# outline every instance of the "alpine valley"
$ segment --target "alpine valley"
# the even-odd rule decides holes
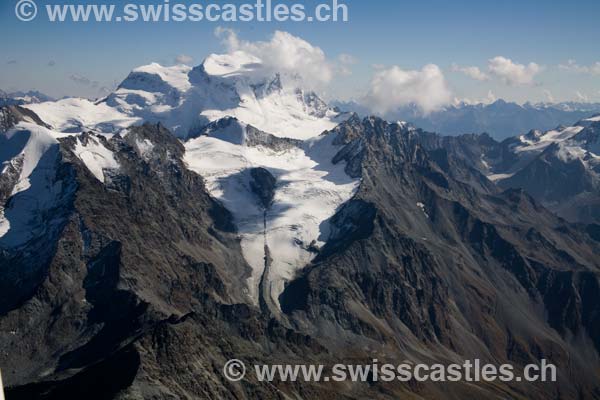
[[[348,113],[330,107],[295,76],[274,73],[257,57],[238,51],[223,55],[209,55],[199,67],[149,65],[134,69],[115,91],[98,101],[76,98],[5,103],[0,112],[0,364],[8,399],[579,399],[600,399],[600,116],[591,113],[572,126],[530,132],[498,142],[487,134],[441,136],[405,123]],[[558,367],[558,382],[374,382],[261,382],[251,373],[243,382],[229,382],[222,374],[223,365],[232,358],[249,364],[332,364],[411,363],[446,364],[475,359],[494,364],[513,363],[519,374],[525,365],[546,359]]]

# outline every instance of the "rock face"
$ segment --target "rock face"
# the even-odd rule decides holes
[[[586,362],[598,363],[586,357],[592,346],[598,350],[598,281],[597,239],[549,213],[523,191],[511,190],[494,194],[483,193],[453,178],[452,164],[441,166],[410,131],[375,119],[368,119],[347,127],[360,142],[362,153],[354,155],[362,160],[362,181],[359,193],[336,214],[332,221],[335,228],[328,242],[312,265],[282,293],[281,307],[293,319],[311,323],[313,335],[324,339],[340,354],[352,349],[374,346],[391,359],[429,360],[429,355],[438,360],[485,355],[490,359],[520,364],[547,357],[562,365],[567,359],[584,361],[575,368],[580,373],[565,371],[558,385],[526,388],[528,398],[575,398],[582,392],[586,398],[595,398],[595,373],[587,371]],[[465,388],[422,387],[418,392],[424,397],[441,398],[429,390],[449,390],[442,396],[477,396]],[[523,386],[510,384],[504,389],[487,388],[486,398],[494,398],[507,389],[515,399]],[[574,387],[568,383],[571,379],[579,381]]]
[[[522,189],[502,190],[485,178],[468,157],[481,142],[454,152],[443,139],[401,124],[391,124],[379,119],[354,117],[313,142],[336,154],[308,148],[305,153],[320,161],[312,170],[320,172],[324,161],[336,163],[353,179],[361,179],[357,192],[327,220],[328,231],[323,246],[311,246],[312,261],[296,273],[279,294],[279,310],[272,304],[255,303],[245,288],[252,271],[244,257],[235,217],[210,195],[201,176],[188,169],[185,145],[159,124],[146,124],[109,137],[92,133],[56,139],[53,180],[61,183],[63,196],[54,203],[51,235],[33,238],[15,248],[5,244],[0,255],[2,299],[0,314],[0,358],[8,399],[161,399],[165,398],[232,399],[336,398],[417,399],[513,398],[518,399],[600,399],[598,378],[600,343],[600,227],[571,224],[555,216]],[[374,358],[397,364],[406,360],[431,364],[476,359],[495,364],[512,363],[518,368],[545,358],[558,366],[559,383],[496,382],[492,384],[411,382],[369,382],[352,384],[260,382],[251,374],[241,383],[229,383],[221,373],[224,364],[233,357],[250,364],[371,364]],[[273,204],[275,188],[284,185],[267,167],[247,169],[251,193],[266,210]],[[7,190],[5,206],[15,197]],[[265,266],[274,255],[265,251]],[[34,128],[19,123],[21,131]]]
[[[161,325],[175,325],[184,316],[194,312],[195,305],[217,299],[224,304],[245,302],[240,290],[236,288],[248,273],[248,267],[241,256],[238,242],[234,235],[229,213],[207,195],[201,178],[185,168],[182,161],[183,145],[162,127],[147,125],[131,130],[125,138],[116,137],[106,142],[120,163],[120,171],[110,173],[103,185],[73,152],[79,138],[71,137],[61,140],[59,172],[77,188],[65,213],[65,221],[56,237],[47,237],[49,250],[37,253],[39,269],[35,288],[27,292],[28,297],[10,302],[3,295],[1,355],[5,382],[8,386],[27,385],[8,398],[31,398],[26,394],[50,389],[50,398],[58,396],[73,385],[79,387],[99,376],[108,381],[115,365],[123,372],[125,382],[140,372],[139,351],[134,349],[134,343]],[[24,272],[29,264],[13,264],[12,274],[2,273],[2,284],[9,286],[11,277]],[[151,152],[140,153],[137,144],[146,141],[154,145]],[[100,389],[103,398],[118,386],[121,381]],[[20,254],[38,250],[35,242],[29,244]],[[34,384],[43,376],[46,384]],[[82,368],[86,371],[73,377]]]
[[[253,192],[259,199],[265,210],[271,206],[275,195],[276,178],[267,170],[263,168],[254,168],[250,170],[251,177],[250,186]]]

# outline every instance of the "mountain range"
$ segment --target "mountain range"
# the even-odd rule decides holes
[[[548,132],[534,131],[499,142],[485,134],[442,136],[406,123],[346,112],[330,106],[292,76],[274,73],[256,57],[239,52],[210,56],[198,67],[148,65],[134,69],[112,94],[97,101],[74,98],[0,108],[0,291],[0,361],[8,399],[132,399],[161,398],[278,399],[290,398],[463,399],[600,399],[600,222],[598,218],[598,119],[590,114]],[[261,382],[250,375],[242,382],[228,382],[220,371],[232,357],[250,364],[370,364],[374,358],[381,362],[448,363],[477,358],[493,364],[512,363],[519,369],[545,358],[558,366],[558,383],[526,382],[369,382],[350,384],[315,382]]]
[[[21,91],[7,93],[1,90],[0,91],[0,106],[21,105],[50,101],[56,100],[38,91],[29,91],[25,92]]]
[[[489,104],[471,104],[462,102],[430,113],[424,113],[415,105],[404,106],[394,111],[385,113],[382,117],[387,120],[394,121],[407,121],[423,129],[441,134],[454,136],[471,133],[487,133],[498,141],[525,133],[532,129],[547,131],[561,125],[570,126],[580,120],[600,112],[600,103],[583,103],[569,102],[559,103],[519,104],[498,99]],[[371,115],[370,109],[355,102],[338,102],[331,103],[342,109],[355,112],[363,116]]]
[[[515,188],[524,189],[548,209],[571,222],[596,223],[600,222],[599,208],[600,202],[600,146],[600,114],[582,120],[571,126],[559,126],[554,129],[544,132],[536,130],[499,142],[486,135],[464,135],[443,138],[441,143],[435,143],[434,148],[448,148],[471,167],[504,189]]]

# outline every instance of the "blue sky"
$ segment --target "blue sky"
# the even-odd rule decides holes
[[[218,26],[234,29],[240,39],[251,42],[268,40],[275,30],[286,31],[320,48],[333,63],[342,54],[350,55],[357,61],[345,67],[352,73],[338,74],[321,89],[328,98],[360,98],[373,89],[373,77],[379,73],[383,83],[394,85],[408,77],[414,84],[409,91],[421,86],[424,74],[422,68],[428,64],[436,64],[443,76],[445,89],[452,98],[476,100],[494,97],[517,101],[578,100],[600,101],[600,72],[592,68],[600,59],[600,23],[600,2],[596,0],[560,1],[522,0],[486,1],[410,1],[406,0],[384,1],[346,0],[350,13],[350,22],[310,23],[287,23],[245,22],[224,24],[204,22],[134,23],[49,23],[40,14],[33,22],[20,22],[15,15],[16,0],[3,0],[0,4],[0,33],[4,39],[0,45],[0,88],[7,90],[37,89],[54,96],[75,95],[98,97],[102,87],[111,88],[124,78],[132,68],[154,61],[170,66],[178,55],[190,55],[198,65],[209,53],[226,51],[214,32]],[[467,67],[479,67],[481,80],[474,79],[465,73]],[[76,1],[37,0],[38,8],[50,3],[72,3]],[[494,68],[489,61],[499,56],[504,57]],[[109,4],[101,0],[90,0],[82,3]],[[310,7],[318,2],[298,0]],[[135,0],[146,3],[163,3],[155,0]],[[524,74],[514,79],[511,74],[520,71]],[[530,63],[538,66],[530,69]]]

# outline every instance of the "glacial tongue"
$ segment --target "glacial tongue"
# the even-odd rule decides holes
[[[278,305],[278,296],[295,274],[313,259],[315,249],[324,244],[329,236],[329,219],[339,207],[353,196],[358,187],[359,179],[348,176],[345,171],[345,162],[333,163],[334,157],[344,145],[334,143],[337,134],[330,134],[303,141],[279,138],[229,118],[212,123],[200,136],[186,142],[185,160],[189,168],[203,176],[210,193],[216,198],[232,213],[240,235],[244,257],[253,269],[252,276],[247,280],[248,291],[256,304]]]

